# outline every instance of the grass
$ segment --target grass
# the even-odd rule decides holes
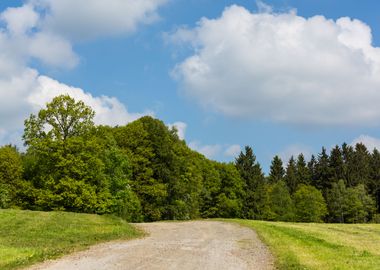
[[[332,269],[336,270],[343,269],[380,269],[380,225],[376,224],[329,224],[272,222],[241,220],[229,220],[254,229],[262,240],[267,244],[275,257],[278,269],[321,269],[325,270]]]
[[[0,269],[6,270],[19,268],[48,259],[56,258],[62,255],[75,251],[84,249],[90,245],[101,242],[117,239],[129,239],[143,235],[143,234],[119,218],[108,216],[59,212],[46,212],[11,210],[0,210]]]

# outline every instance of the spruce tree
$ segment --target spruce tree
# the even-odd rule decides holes
[[[296,168],[297,166],[297,171],[296,175],[297,179],[297,186],[301,184],[309,185],[311,182],[311,176],[305,160],[304,156],[302,153],[298,155],[297,159]]]
[[[283,180],[284,174],[285,176],[285,171],[283,167],[283,163],[280,157],[276,155],[273,159],[271,163],[270,170],[269,178],[268,179],[270,184],[274,184],[278,182],[279,181]]]
[[[314,184],[317,189],[321,190],[324,195],[326,194],[327,189],[331,188],[330,177],[331,176],[329,164],[329,157],[325,148],[323,147],[321,152],[318,156],[318,158],[316,166],[316,179]]]
[[[235,165],[239,172],[241,177],[244,182],[245,196],[243,210],[243,217],[251,219],[258,219],[262,218],[262,209],[261,205],[265,204],[266,197],[263,193],[265,183],[265,179],[260,164],[256,162],[256,158],[251,147],[247,146],[245,148],[245,152],[241,152],[239,156],[236,158]]]
[[[296,163],[293,156],[289,159],[289,161],[287,165],[285,178],[284,179],[287,186],[289,190],[290,194],[292,194],[296,191],[297,187],[297,172]]]
[[[341,179],[344,179],[344,166],[343,155],[341,150],[339,146],[337,145],[331,150],[329,162],[330,169],[331,175],[332,180],[333,178],[333,182],[335,182]]]

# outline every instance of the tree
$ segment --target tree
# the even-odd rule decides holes
[[[351,166],[351,177],[349,185],[352,186],[356,186],[360,184],[367,185],[370,175],[370,155],[365,145],[361,143],[359,143],[355,145],[355,151],[353,155],[353,158]]]
[[[344,174],[344,164],[343,155],[341,150],[339,146],[337,144],[331,151],[329,159],[329,164],[331,176],[330,176],[333,181],[336,180],[334,181],[341,179],[343,180],[345,175]]]
[[[310,172],[306,164],[306,162],[303,154],[302,153],[298,155],[296,165],[297,168],[296,173],[296,179],[297,185],[296,187],[301,184],[309,185],[311,182],[311,177]]]
[[[370,194],[372,194],[375,199],[376,204],[377,208],[377,212],[380,212],[380,152],[376,149],[374,149],[370,159],[370,176],[369,180],[368,187]]]
[[[347,203],[348,195],[344,180],[340,179],[337,183],[332,183],[332,188],[328,191],[327,195],[327,199],[329,214],[329,220],[332,222],[336,222],[343,223],[345,222],[345,218],[347,214]]]
[[[347,198],[346,203],[347,215],[344,221],[351,223],[363,223],[367,222],[371,219],[373,214],[375,211],[375,203],[371,197],[367,193],[365,189],[364,185],[360,184],[358,186],[347,189]]]
[[[273,159],[271,163],[269,177],[268,179],[270,184],[274,184],[278,182],[279,181],[283,180],[284,174],[285,176],[285,171],[283,167],[283,163],[280,157],[276,155]]]
[[[22,175],[23,171],[22,162],[20,153],[18,152],[16,148],[10,145],[5,145],[7,146],[0,147],[0,208],[8,208],[9,206],[17,204],[15,200],[16,200],[16,196],[17,190],[19,190],[22,179]]]
[[[284,179],[287,186],[289,190],[290,194],[292,194],[296,191],[297,185],[297,172],[296,163],[293,156],[289,159],[289,161],[286,168],[286,174]]]
[[[302,222],[322,222],[324,217],[327,213],[326,204],[321,192],[313,186],[301,185],[294,195],[294,201],[296,210],[296,220]]]
[[[231,218],[241,218],[243,215],[242,211],[244,202],[244,191],[243,189],[244,183],[240,176],[238,171],[234,165],[235,164],[230,164],[218,163],[217,167],[221,181],[221,189],[219,194],[217,197],[217,201],[218,217]]]
[[[245,152],[241,152],[237,159],[236,157],[235,165],[239,172],[240,176],[244,182],[245,197],[244,202],[243,213],[243,217],[251,219],[262,219],[264,214],[262,206],[266,204],[265,183],[265,179],[260,164],[256,162],[256,158],[251,147],[247,146],[245,148]]]
[[[331,188],[330,178],[331,176],[330,168],[329,163],[329,157],[327,153],[325,148],[323,147],[321,152],[318,156],[317,162],[315,170],[316,170],[316,178],[314,184],[317,189],[321,190],[324,195],[328,189]]]
[[[61,142],[66,142],[67,138],[78,137],[85,135],[93,128],[94,124],[93,120],[95,113],[91,108],[87,106],[81,101],[76,102],[74,99],[67,95],[61,95],[53,99],[52,102],[48,103],[45,109],[40,110],[37,116],[32,114],[25,122],[25,126],[23,138],[26,146],[31,146],[41,141],[39,140],[44,140],[48,139]]]
[[[270,190],[269,195],[270,210],[272,214],[272,219],[278,221],[294,221],[294,204],[287,187],[284,181],[281,180],[274,184]]]
[[[93,122],[94,112],[81,101],[77,102],[66,94],[55,98],[43,109],[37,115],[32,115],[25,121],[24,140],[28,148],[25,157],[25,177],[27,181],[25,191],[20,195],[26,203],[25,207],[44,210],[64,210],[78,212],[101,213],[109,213],[116,211],[120,213],[127,211],[123,203],[134,200],[128,185],[129,166],[126,166],[126,155],[116,150],[116,143],[107,129],[96,128]],[[139,203],[132,203],[137,208]]]

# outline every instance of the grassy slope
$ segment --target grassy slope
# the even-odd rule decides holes
[[[38,212],[14,210],[0,210],[0,269],[14,269],[34,263],[45,259],[58,257],[60,255],[84,248],[89,245],[100,242],[115,239],[129,239],[142,235],[130,225],[118,218],[109,216],[102,216],[86,214],[82,214],[58,212]]]
[[[332,269],[380,269],[380,225],[372,224],[316,224],[271,222],[240,220],[232,220],[235,222],[255,229],[261,238],[269,247],[277,259],[277,265],[279,269],[321,269],[325,270]]]

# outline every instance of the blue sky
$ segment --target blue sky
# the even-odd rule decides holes
[[[101,113],[105,107],[109,109],[97,122],[111,124],[123,124],[145,113],[151,113],[168,124],[182,122],[186,124],[185,140],[194,148],[217,160],[232,161],[239,147],[252,146],[262,167],[267,171],[272,157],[279,153],[284,159],[301,151],[307,155],[319,152],[322,146],[330,147],[336,144],[363,141],[369,148],[380,145],[379,125],[380,113],[376,106],[380,101],[379,72],[380,18],[376,13],[380,8],[378,1],[304,1],[279,0],[262,2],[250,1],[190,0],[140,0],[151,4],[143,17],[137,14],[132,26],[115,15],[116,23],[107,17],[114,13],[91,14],[87,17],[73,12],[73,21],[77,20],[79,30],[69,26],[70,22],[59,17],[57,0],[10,1],[2,0],[0,6],[2,31],[5,36],[0,42],[6,63],[15,62],[16,69],[9,71],[9,77],[0,78],[0,96],[5,104],[0,112],[0,143],[20,143],[21,125],[21,119],[41,106],[55,93],[66,90],[95,104]],[[29,18],[22,27],[23,42],[10,30],[18,17]],[[114,104],[97,97],[114,97],[123,107],[121,114]],[[18,76],[28,82],[19,86],[14,83],[7,87],[10,79]],[[71,2],[74,9],[86,9],[85,4],[74,4],[81,1],[63,0],[69,6]],[[26,50],[27,44],[34,44],[38,32],[50,38],[36,41],[36,45]],[[36,74],[28,76],[18,75],[26,70],[33,70]],[[303,30],[301,34],[291,35],[298,24]],[[344,35],[346,30],[352,34],[342,41],[335,37]],[[128,5],[120,4],[127,15],[130,11]],[[305,61],[308,51],[304,48],[310,48],[311,61]],[[206,73],[199,69],[199,62],[207,67]],[[7,106],[13,103],[15,112],[10,113]],[[38,90],[17,89],[26,85]],[[111,26],[101,30],[103,21]],[[241,24],[236,30],[233,25],[237,20]],[[26,100],[16,102],[17,94]],[[310,21],[316,14],[324,17]],[[8,100],[9,93],[18,93]],[[239,31],[246,27],[246,31],[242,35]],[[262,45],[272,42],[277,46]],[[351,18],[338,21],[342,16]],[[115,115],[121,118],[112,122]],[[365,41],[371,35],[373,41]],[[15,7],[10,13],[8,7]],[[284,70],[287,76],[281,77]],[[0,52],[0,71],[2,58]],[[111,0],[117,4],[120,0]],[[50,88],[55,90],[48,94]]]

